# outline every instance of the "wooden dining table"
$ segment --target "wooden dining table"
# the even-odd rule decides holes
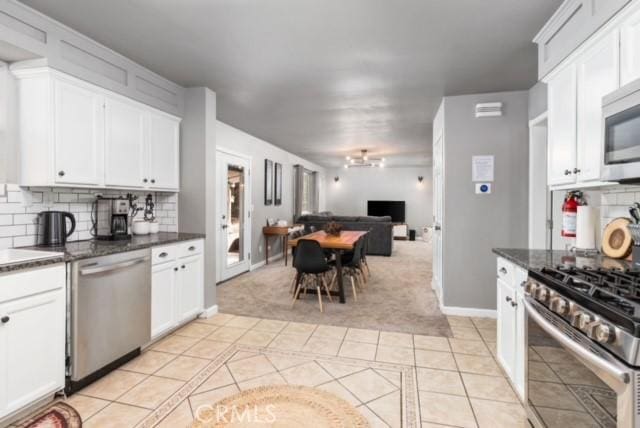
[[[344,303],[346,302],[343,284],[342,269],[342,254],[346,251],[352,251],[357,241],[369,232],[365,231],[342,231],[339,236],[330,235],[323,231],[317,231],[312,233],[290,241],[288,243],[291,248],[295,248],[300,240],[315,240],[320,244],[321,248],[333,251],[336,256],[336,262],[338,289],[339,302]],[[299,279],[299,277],[296,281],[296,286]]]

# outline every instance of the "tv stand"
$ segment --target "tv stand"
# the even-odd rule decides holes
[[[396,240],[407,240],[408,238],[409,232],[408,225],[405,223],[395,223],[393,226],[393,238]]]

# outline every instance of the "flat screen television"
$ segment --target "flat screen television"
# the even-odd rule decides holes
[[[390,216],[395,223],[405,223],[405,201],[368,201],[367,214],[369,216]]]

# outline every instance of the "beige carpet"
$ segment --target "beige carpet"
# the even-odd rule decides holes
[[[440,312],[435,294],[431,288],[431,245],[421,241],[395,241],[392,257],[368,256],[371,272],[368,288],[358,295],[358,301],[354,302],[349,286],[346,290],[347,304],[331,303],[324,297],[324,313],[320,313],[316,295],[308,295],[302,298],[291,308],[290,284],[295,272],[290,265],[285,267],[282,260],[222,283],[217,287],[219,312],[289,321],[317,323],[349,327],[443,336],[451,336],[450,328],[445,316]]]

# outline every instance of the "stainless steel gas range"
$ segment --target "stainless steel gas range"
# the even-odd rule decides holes
[[[527,333],[527,414],[534,427],[601,427],[640,428],[640,348],[640,271],[629,271],[565,267],[530,270],[528,281],[524,284],[526,296],[524,302],[528,316]]]

